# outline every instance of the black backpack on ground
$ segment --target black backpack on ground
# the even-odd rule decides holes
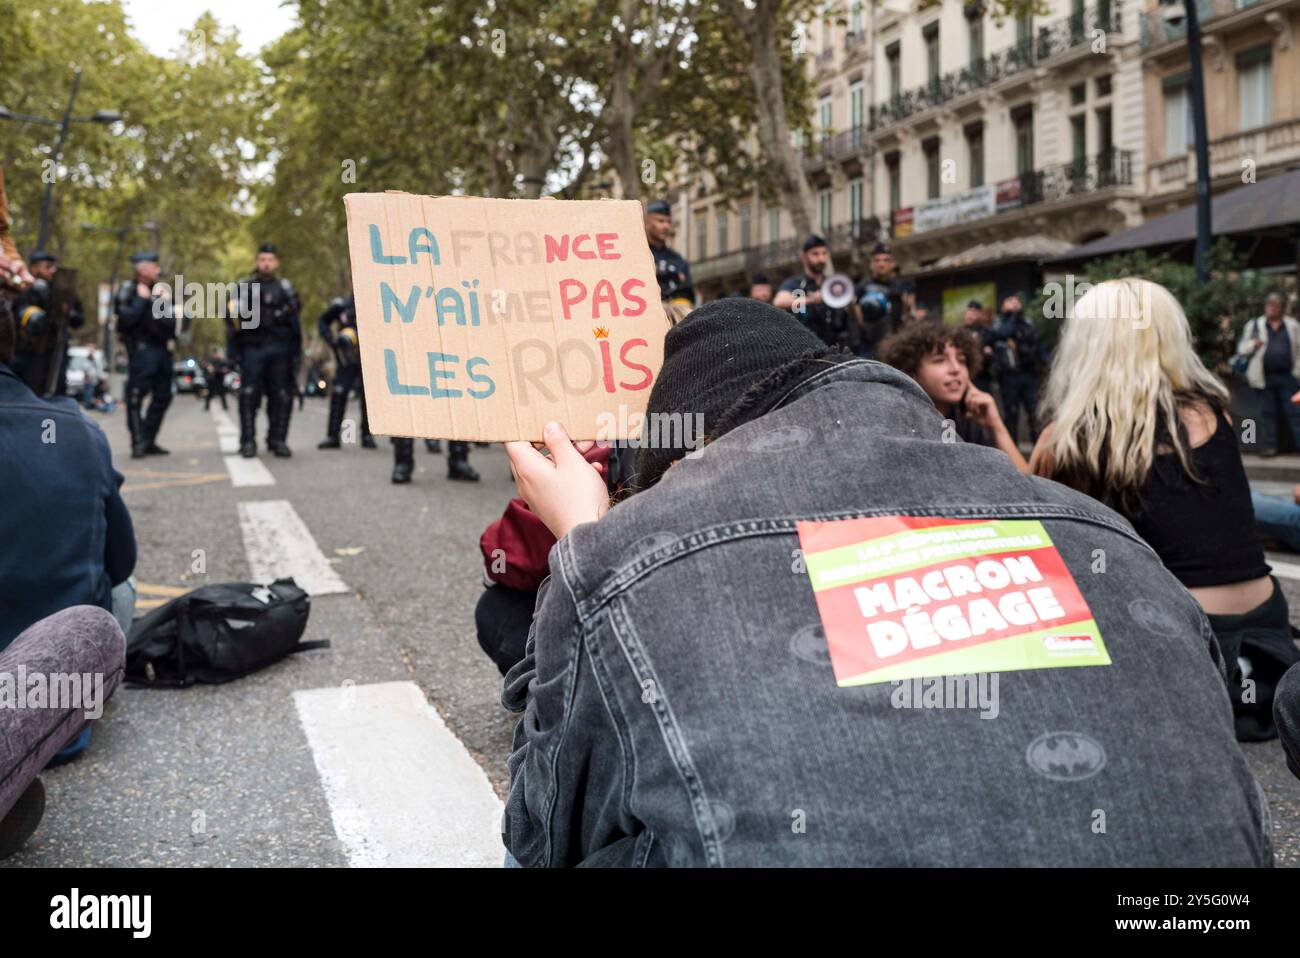
[[[196,683],[219,684],[256,672],[291,653],[329,646],[329,641],[300,642],[310,611],[310,598],[291,578],[264,585],[249,583],[229,583],[201,587],[166,603],[135,622],[127,644],[126,680],[135,686],[186,687]]]

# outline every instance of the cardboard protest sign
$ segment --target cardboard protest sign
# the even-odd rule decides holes
[[[1075,582],[1039,520],[963,520],[928,517],[888,516],[796,524],[838,685],[851,686],[936,676],[1111,664],[1096,623]]]
[[[666,320],[645,235],[641,205],[634,201],[576,201],[435,197],[392,192],[345,196],[363,376],[371,428],[382,435],[473,440],[540,440],[546,421],[560,421],[573,439],[621,439],[641,420],[653,382],[661,366]]]

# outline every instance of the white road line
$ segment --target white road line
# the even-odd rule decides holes
[[[1300,564],[1289,561],[1284,557],[1280,558],[1277,553],[1266,553],[1266,560],[1271,569],[1274,576],[1294,580],[1300,580]]]
[[[305,524],[288,500],[264,500],[260,501],[242,501],[237,504],[244,545],[253,582],[266,582],[291,575],[299,586],[311,595],[320,595],[350,592],[348,587],[326,560]]]
[[[295,691],[293,696],[331,812],[334,828],[352,867],[501,867],[505,853],[500,833],[502,806],[485,774],[413,682],[386,683]]]
[[[230,475],[232,486],[237,487],[264,486],[272,486],[276,484],[275,478],[261,461],[255,458],[246,459],[236,455],[226,455],[223,460]]]
[[[226,454],[238,452],[239,444],[239,430],[226,412],[218,407],[212,406],[211,410],[212,416],[216,423],[221,453]]]

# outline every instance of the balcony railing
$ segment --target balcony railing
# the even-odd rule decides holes
[[[858,31],[847,33],[845,37],[845,47],[846,53],[850,53],[866,44],[867,34],[863,29]]]
[[[1186,21],[1183,0],[1176,0],[1172,4],[1162,5],[1158,10],[1142,13],[1139,19],[1139,48],[1144,50],[1186,37]],[[1255,5],[1263,0],[1197,0],[1198,19],[1204,24],[1212,20]]]
[[[1039,29],[1036,34],[962,68],[933,79],[924,84],[870,108],[870,129],[885,127],[974,91],[992,86],[1042,62],[1090,41],[1095,30],[1111,33],[1121,30],[1121,0],[1104,1]]]
[[[1132,184],[1132,159],[1130,151],[1113,150],[1048,167],[929,202],[920,206],[903,208],[892,212],[892,233],[898,238],[979,221],[998,214],[1031,205],[1050,202]]]
[[[1118,186],[1132,185],[1132,156],[1130,151],[1114,149],[1108,152],[1097,154],[1021,175],[1022,205],[1054,201],[1077,195],[1091,193]]]
[[[1212,177],[1241,174],[1243,158],[1253,160],[1257,168],[1278,166],[1300,160],[1300,118],[1293,118],[1250,130],[1238,132],[1209,142],[1210,171]],[[1148,192],[1154,194],[1175,191],[1191,184],[1195,180],[1196,168],[1194,152],[1189,151],[1150,164],[1148,170]]]

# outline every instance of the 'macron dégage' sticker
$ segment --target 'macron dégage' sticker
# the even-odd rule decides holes
[[[837,683],[841,686],[874,684],[910,678],[1034,669],[1107,665],[1111,662],[1094,618],[1042,523],[1036,520],[969,520],[926,517],[888,516],[824,522],[799,522],[797,529],[824,630]]]

